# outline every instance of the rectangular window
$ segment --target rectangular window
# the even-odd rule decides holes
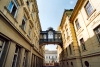
[[[93,12],[93,8],[89,1],[88,1],[86,5],[85,4],[85,9],[88,16],[90,16]]]
[[[79,23],[78,18],[75,22],[77,30],[81,28]]]
[[[18,46],[16,46],[15,52],[13,60],[12,67],[18,67],[15,65],[17,65],[19,52],[20,51],[20,47]]]
[[[81,47],[82,45],[82,50],[86,50],[85,43],[83,38],[81,38],[80,41]]]
[[[24,31],[25,31],[26,23],[26,17],[24,16],[23,15],[22,24],[21,26]]]
[[[70,43],[69,48],[70,54],[72,54],[71,44]]]
[[[30,27],[32,26],[29,26],[28,35],[30,36],[32,28]]]
[[[68,57],[68,52],[66,47],[66,54]]]
[[[99,42],[100,44],[100,26],[98,26],[98,27],[94,29],[94,31],[96,35]]]
[[[29,0],[26,0],[26,3],[28,7],[30,7],[30,3]]]
[[[18,5],[19,6],[16,0],[12,0],[12,2],[11,0],[7,8],[14,18],[16,17],[18,9]]]
[[[1,56],[4,48],[5,42],[5,41],[0,39],[0,58]]]

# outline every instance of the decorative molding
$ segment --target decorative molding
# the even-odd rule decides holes
[[[27,11],[26,7],[23,7],[24,10],[27,15],[28,19],[30,19],[30,17],[29,14],[30,16],[28,9]]]

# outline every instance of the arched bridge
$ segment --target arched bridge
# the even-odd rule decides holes
[[[40,34],[40,43],[39,41],[40,45],[40,46],[48,44],[56,44],[60,46],[61,46],[62,49],[63,45],[61,33],[60,31],[56,31],[52,29],[54,28],[51,27],[49,28],[47,28],[49,29],[45,31],[41,31]]]

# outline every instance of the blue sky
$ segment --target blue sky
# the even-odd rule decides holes
[[[67,9],[73,9],[77,1],[78,0],[37,0],[38,7],[39,11],[39,15],[41,26],[43,31],[47,30],[48,27],[53,27],[54,30],[58,30],[57,29],[60,24],[64,10]],[[56,49],[56,46],[49,45],[51,46],[46,46],[46,48],[51,48],[53,49],[49,49],[52,50]]]

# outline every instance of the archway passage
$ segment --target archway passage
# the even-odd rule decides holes
[[[52,29],[54,28],[50,27],[49,26],[48,30],[44,31],[41,31],[40,34],[40,43],[39,41],[40,45],[40,46],[48,44],[56,44],[60,46],[62,47],[60,48],[63,48],[63,44],[62,40],[61,33],[60,31],[56,31]]]

